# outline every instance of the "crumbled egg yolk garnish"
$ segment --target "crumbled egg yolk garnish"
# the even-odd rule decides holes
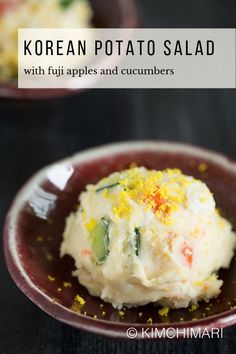
[[[201,286],[206,285],[209,281],[213,281],[213,280],[217,279],[218,276],[215,274],[213,274],[211,275],[205,279],[203,280],[193,282],[193,285],[196,286]],[[207,301],[206,299],[205,301]]]
[[[118,206],[113,208],[113,210],[114,214],[120,218],[125,217],[129,217],[131,213],[131,208],[128,202],[128,192],[124,190],[125,191],[121,191],[118,195]]]
[[[196,281],[192,284],[195,286],[202,286],[204,282],[202,281]]]
[[[89,221],[89,222],[86,223],[85,226],[88,231],[92,231],[96,225],[97,221],[93,218],[92,217]]]
[[[118,218],[129,217],[132,211],[132,206],[129,200],[132,200],[140,204],[144,205],[147,210],[152,210],[161,221],[166,224],[169,224],[170,220],[170,216],[174,211],[178,210],[179,205],[186,203],[186,196],[185,187],[192,183],[191,181],[183,175],[181,171],[177,169],[167,169],[163,171],[156,171],[152,170],[148,171],[147,175],[143,175],[139,169],[140,168],[133,168],[120,173],[120,177],[118,183],[121,187],[116,195],[108,189],[102,190],[102,196],[105,198],[110,198],[114,203],[113,212]],[[101,185],[112,183],[115,183],[106,179],[101,180]],[[90,222],[86,224],[86,228],[90,229],[93,225],[93,220],[90,220]]]

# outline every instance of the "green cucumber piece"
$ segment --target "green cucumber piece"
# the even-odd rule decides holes
[[[72,3],[76,0],[59,0],[59,3],[61,7],[65,9],[69,7],[71,4],[72,6]]]
[[[112,183],[114,184],[104,186],[97,189],[96,192],[99,192],[103,190],[112,188],[118,185],[119,185],[118,181],[117,183]]]
[[[136,256],[139,256],[140,252],[141,244],[141,239],[140,228],[137,228],[137,226],[134,230],[134,251]]]
[[[109,244],[109,228],[111,221],[109,217],[107,216],[103,216],[105,217],[102,217],[100,221],[99,221],[91,232],[91,234],[92,248],[96,258],[99,263],[103,263],[105,260],[109,252],[108,248]]]

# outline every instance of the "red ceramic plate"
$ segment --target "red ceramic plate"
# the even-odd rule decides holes
[[[93,9],[94,16],[93,21],[94,26],[98,28],[134,28],[138,26],[138,13],[136,4],[135,0],[89,0]],[[58,89],[17,89],[17,80],[12,80],[5,83],[0,83],[0,97],[16,99],[22,99],[33,100],[51,98],[55,98],[73,94],[85,91],[81,89],[80,90]],[[112,57],[111,59],[111,65],[112,63]]]
[[[229,269],[220,271],[220,276],[224,281],[221,295],[217,298],[208,303],[202,302],[195,312],[188,309],[170,310],[168,317],[158,315],[158,307],[152,304],[136,308],[126,309],[123,317],[112,306],[91,295],[70,275],[75,265],[70,257],[59,258],[59,249],[66,218],[76,205],[79,194],[88,183],[95,183],[104,176],[112,172],[126,168],[133,162],[151,168],[160,169],[178,167],[185,173],[201,179],[209,186],[214,195],[218,205],[235,225],[236,215],[236,163],[217,153],[188,145],[166,142],[131,142],[114,144],[81,152],[65,160],[45,168],[31,178],[19,192],[13,202],[6,219],[4,231],[4,245],[6,261],[9,272],[20,289],[35,303],[43,310],[57,319],[75,327],[92,332],[115,337],[127,338],[126,332],[129,327],[133,327],[134,337],[141,338],[142,334],[142,328],[149,328],[147,321],[151,316],[153,323],[150,327],[160,329],[165,328],[182,329],[193,328],[202,331],[215,327],[222,328],[236,323],[236,263],[234,258]],[[72,310],[74,297],[78,294],[82,295],[86,302],[80,314]]]

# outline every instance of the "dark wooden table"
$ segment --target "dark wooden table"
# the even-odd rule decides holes
[[[31,103],[0,100],[0,221],[2,226],[6,212],[15,193],[30,175],[44,165],[71,154],[81,149],[113,141],[133,139],[162,139],[188,142],[220,151],[236,159],[236,92],[232,90],[94,90],[80,95],[58,100]],[[0,247],[0,354],[18,354],[95,353],[99,354],[112,353],[177,353],[234,353],[236,348],[236,326],[224,330],[224,339],[182,340],[143,342],[123,341],[104,338],[73,329],[51,318],[40,310],[25,297],[14,284],[5,268],[1,244]],[[140,5],[142,9],[144,25],[156,27],[235,27],[235,6],[233,1],[206,0],[165,1],[143,0]]]

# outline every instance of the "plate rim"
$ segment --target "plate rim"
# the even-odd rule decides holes
[[[191,157],[201,158],[215,163],[226,169],[234,172],[236,177],[236,161],[219,152],[185,143],[159,140],[139,140],[137,141],[126,141],[113,143],[82,150],[68,157],[43,167],[30,178],[26,182],[19,190],[13,200],[5,218],[3,234],[4,250],[5,261],[8,270],[13,280],[20,289],[31,301],[48,314],[57,319],[74,327],[97,334],[108,336],[113,338],[128,339],[126,332],[127,328],[134,327],[137,331],[137,335],[135,339],[142,339],[141,334],[141,329],[154,328],[161,329],[173,328],[174,330],[191,328],[203,331],[207,329],[228,327],[236,323],[236,307],[218,314],[192,321],[186,321],[166,323],[153,323],[151,326],[145,323],[139,323],[117,322],[101,319],[95,319],[75,312],[58,303],[52,301],[52,299],[34,284],[25,271],[17,253],[17,225],[19,213],[32,190],[33,186],[37,186],[44,181],[48,170],[56,166],[67,165],[77,165],[107,156],[115,155],[130,151],[131,153],[141,151],[161,151],[182,153]],[[184,338],[181,335],[176,338]]]

